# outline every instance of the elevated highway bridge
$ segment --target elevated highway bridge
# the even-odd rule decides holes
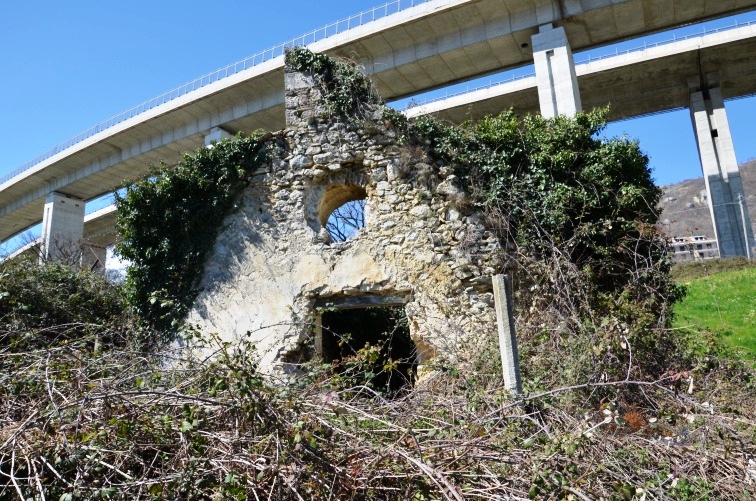
[[[756,94],[756,21],[703,34],[632,49],[619,54],[589,60],[575,65],[576,75],[583,107],[589,109],[610,105],[608,120],[615,121],[690,107],[691,93],[689,85],[698,86],[702,75],[708,78],[709,83],[720,87],[723,99],[733,99]],[[533,74],[435,99],[411,107],[406,113],[410,117],[431,114],[443,120],[459,123],[467,119],[475,119],[513,107],[521,114],[540,112],[536,74]]]
[[[313,51],[357,59],[364,65],[384,99],[390,101],[503,70],[515,68],[535,62],[537,72],[532,82],[518,82],[519,90],[513,86],[506,99],[461,104],[447,103],[445,116],[451,117],[462,108],[494,112],[513,105],[549,116],[611,102],[617,116],[648,113],[691,104],[691,98],[700,101],[701,132],[712,144],[712,130],[722,139],[726,117],[719,103],[723,94],[752,93],[751,57],[750,32],[741,40],[717,43],[712,40],[677,47],[678,53],[630,55],[575,67],[571,53],[685,25],[754,9],[756,0],[401,0],[380,8],[397,10],[389,16],[375,10],[356,15],[332,30],[289,42],[201,78],[109,120],[0,179],[0,241],[4,241],[43,221],[43,240],[58,234],[83,235],[83,203],[115,190],[123,181],[147,174],[150,165],[176,162],[181,154],[228,134],[257,129],[277,130],[284,126],[283,95],[283,53],[285,46],[306,45]],[[641,90],[639,82],[667,81],[667,88]],[[670,65],[653,68],[651,61],[666,59]],[[702,151],[702,157],[722,156],[714,143],[714,153]],[[742,44],[725,56],[723,47],[729,44]],[[703,71],[690,71],[697,61]],[[713,170],[723,170],[718,159]],[[719,125],[710,125],[717,114]],[[739,253],[736,241],[732,252]]]

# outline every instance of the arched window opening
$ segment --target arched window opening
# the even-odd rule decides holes
[[[319,207],[318,212],[322,226],[327,230],[333,242],[342,242],[354,238],[365,225],[366,221],[365,212],[365,205],[366,191],[362,186],[345,184],[343,185],[332,185],[328,186]]]
[[[333,211],[326,222],[326,228],[333,242],[340,242],[348,240],[356,236],[360,229],[365,228],[365,216],[364,212],[365,206],[365,199],[360,199],[347,202]]]

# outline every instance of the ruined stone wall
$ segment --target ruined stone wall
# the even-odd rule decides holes
[[[428,163],[421,149],[398,145],[396,131],[383,121],[377,108],[370,121],[332,120],[322,117],[318,106],[320,95],[310,75],[286,72],[287,128],[274,139],[275,159],[253,173],[238,210],[224,221],[207,221],[224,226],[204,270],[201,292],[188,318],[206,332],[215,332],[228,341],[247,334],[256,342],[262,358],[261,367],[265,372],[293,371],[287,360],[294,360],[310,342],[316,305],[354,300],[365,303],[405,303],[411,334],[421,362],[439,353],[455,360],[473,354],[484,338],[495,335],[495,316],[490,276],[499,271],[501,254],[495,237],[485,229],[479,214],[462,211],[461,192],[450,169]],[[323,225],[332,210],[345,201],[365,197],[366,226],[353,240],[331,243]]]

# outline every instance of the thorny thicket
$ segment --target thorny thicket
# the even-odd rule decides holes
[[[0,393],[6,403],[0,412],[0,498],[5,499],[447,499],[522,499],[530,497],[577,499],[743,499],[756,491],[753,457],[754,421],[747,411],[754,396],[729,382],[720,371],[710,371],[688,391],[690,374],[666,374],[658,380],[605,382],[582,388],[556,388],[515,403],[501,384],[493,345],[475,372],[465,373],[447,362],[405,395],[390,401],[366,386],[349,386],[313,364],[305,379],[272,385],[257,373],[255,350],[245,342],[234,348],[215,341],[216,355],[211,363],[188,359],[157,362],[125,348],[106,345],[96,354],[92,335],[83,334],[77,339],[48,344],[46,348],[2,346]],[[632,388],[646,398],[642,404],[629,404],[618,397],[623,388]],[[578,391],[604,389],[604,399],[574,398]]]

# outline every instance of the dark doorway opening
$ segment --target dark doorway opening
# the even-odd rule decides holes
[[[324,362],[332,363],[335,369],[341,372],[357,368],[365,374],[363,383],[390,396],[396,396],[411,388],[414,384],[417,372],[416,348],[410,336],[409,327],[403,306],[375,306],[369,307],[331,310],[323,312],[321,321],[322,333],[318,350]]]

